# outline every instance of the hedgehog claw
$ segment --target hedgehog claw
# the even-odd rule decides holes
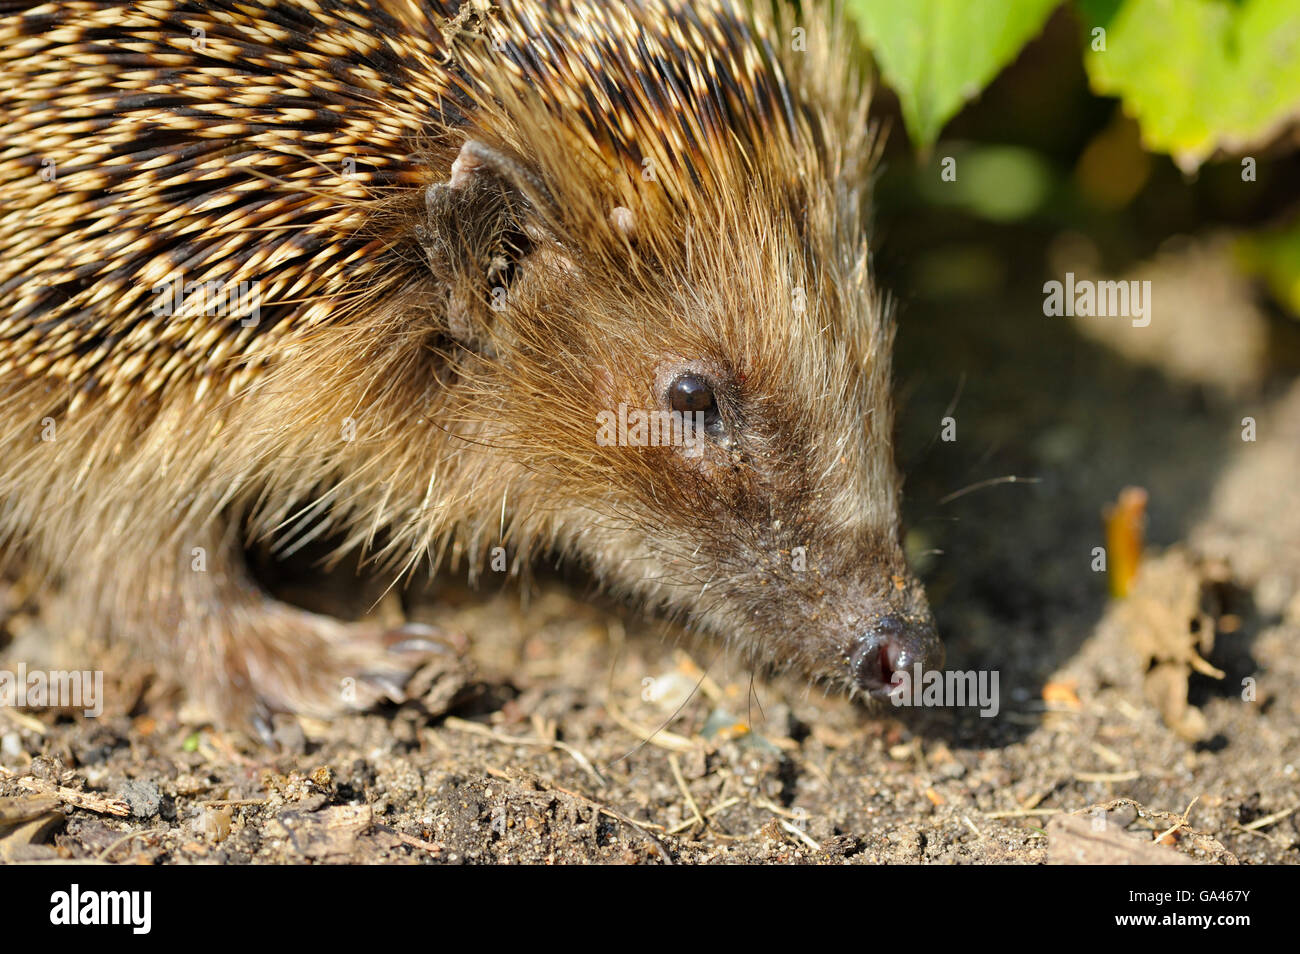
[[[464,637],[459,634],[450,634],[437,627],[417,622],[408,622],[391,631],[387,636],[389,652],[402,654],[411,653],[447,655],[459,655],[465,650]]]
[[[264,746],[270,749],[279,750],[278,741],[275,736],[271,710],[259,699],[254,702],[252,711],[248,718],[249,726]]]
[[[408,699],[405,691],[406,679],[397,677],[390,673],[374,673],[362,673],[358,678],[379,691],[381,695],[391,702],[400,704]]]

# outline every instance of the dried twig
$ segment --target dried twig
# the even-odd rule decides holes
[[[61,786],[46,780],[27,775],[20,775],[0,766],[0,775],[15,782],[26,790],[54,797],[67,804],[98,813],[124,817],[130,815],[130,806],[126,801],[83,792]]]
[[[1132,781],[1141,777],[1141,772],[1132,769],[1132,771],[1109,773],[1100,773],[1084,772],[1076,773],[1074,777],[1077,781],[1088,783],[1106,783]]]
[[[703,817],[707,819],[745,800],[741,797],[734,796],[703,812]],[[667,830],[667,834],[674,835],[689,828],[697,823],[696,818],[690,818]]]
[[[1199,799],[1199,794],[1192,799],[1187,808],[1177,822],[1171,827],[1165,831],[1157,835],[1153,840],[1158,843],[1162,842],[1164,838],[1168,837],[1181,828],[1187,826],[1189,814],[1192,808]]]
[[[1247,824],[1238,826],[1241,830],[1253,832],[1282,820],[1297,811],[1300,806],[1300,804],[1289,809],[1261,817]]]
[[[0,716],[4,716],[20,727],[42,737],[47,734],[47,727],[37,718],[29,714],[8,706],[1,706],[0,711]]]
[[[782,818],[776,818],[777,824],[785,831],[803,843],[816,852],[821,852],[821,845],[792,823]]]
[[[669,763],[675,778],[691,811],[694,815],[693,822],[697,822],[702,826],[706,824],[705,820],[696,801],[690,792],[680,768],[679,761],[676,754],[669,754]]]

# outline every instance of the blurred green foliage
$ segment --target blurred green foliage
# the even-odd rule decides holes
[[[1220,147],[1236,153],[1261,144],[1300,113],[1300,4],[1293,0],[1249,0],[1239,3],[1217,0],[1127,0],[1111,12],[1099,4],[1082,4],[1090,32],[1085,61],[1094,91],[1122,98],[1126,110],[1139,121],[1144,144],[1151,150],[1170,153],[1184,170],[1193,170]]]
[[[1077,0],[1076,8],[1086,27],[1083,56],[1095,92],[1119,97],[1139,123],[1146,147],[1173,155],[1184,169],[1193,169],[1218,148],[1240,151],[1263,140],[1300,114],[1300,3],[1295,0]],[[899,97],[908,131],[918,147],[931,145],[946,122],[997,75],[1039,31],[1060,0],[848,0],[886,81]]]
[[[1238,259],[1245,270],[1259,277],[1278,301],[1300,316],[1300,213],[1295,177],[1300,111],[1300,0],[846,0],[886,85],[893,90],[918,163],[910,174],[896,165],[881,199],[901,213],[910,193],[917,203],[897,221],[921,222],[930,208],[975,247],[989,240],[985,233],[964,231],[951,214],[995,225],[1017,224],[1043,241],[1063,230],[1086,233],[1111,260],[1152,252],[1163,236],[1228,226],[1239,233]],[[944,162],[956,160],[962,174],[943,178]],[[971,258],[958,285],[970,286]],[[942,150],[930,149],[947,128]],[[1015,81],[995,82],[1005,71]]]
[[[924,148],[934,141],[943,125],[987,84],[1041,28],[1049,13],[1061,0],[850,0],[849,6],[857,18],[885,78],[899,96],[907,128],[916,143]]]

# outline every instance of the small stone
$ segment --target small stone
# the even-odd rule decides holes
[[[966,765],[954,758],[939,765],[936,770],[936,774],[945,779],[961,779],[967,772]]]
[[[131,810],[132,815],[138,818],[149,818],[158,814],[162,801],[162,793],[158,786],[152,782],[136,779],[127,782],[122,788],[121,797],[126,800]]]
[[[1125,830],[1136,821],[1138,816],[1138,811],[1135,805],[1126,802],[1117,806],[1108,813],[1108,820],[1110,824]]]

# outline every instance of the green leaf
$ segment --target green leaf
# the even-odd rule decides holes
[[[1125,0],[1102,13],[1102,7],[1093,0],[1080,4],[1089,25],[1085,63],[1094,91],[1120,97],[1127,112],[1138,120],[1146,149],[1170,153],[1184,170],[1194,170],[1219,147],[1235,153],[1265,141],[1300,112],[1300,5],[1293,0]],[[1098,28],[1104,29],[1104,49],[1098,49]]]
[[[923,148],[933,143],[942,127],[967,101],[975,97],[1042,27],[1058,0],[849,0],[849,9],[853,12],[887,82],[900,97],[904,119],[913,142]]]

